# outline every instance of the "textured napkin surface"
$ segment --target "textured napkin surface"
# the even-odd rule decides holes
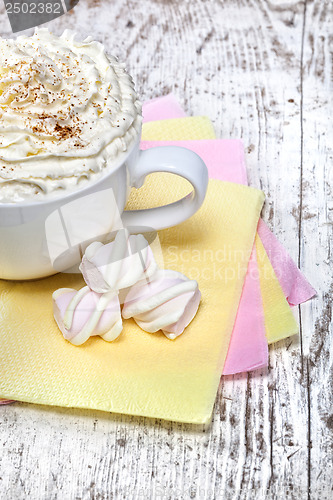
[[[262,219],[260,219],[257,231],[261,240],[264,245],[265,251],[271,263],[289,305],[296,306],[309,300],[315,296],[317,292],[311,285],[299,269],[288,253],[272,232],[270,230]]]
[[[208,169],[210,178],[247,185],[247,176],[244,151],[244,147],[242,141],[235,139],[202,139],[198,140],[149,141],[141,141],[140,148],[144,150],[159,146],[177,146],[184,147],[193,151],[203,159]]]
[[[59,287],[81,287],[83,279],[78,275],[61,275],[33,282],[14,282],[0,281],[0,397],[51,405],[88,408],[195,423],[207,422],[210,418],[242,290],[264,196],[261,191],[239,185],[211,180],[209,185],[207,197],[203,206],[191,219],[176,227],[160,232],[160,239],[164,255],[165,267],[183,272],[191,278],[197,279],[202,293],[202,302],[197,315],[183,335],[172,343],[160,333],[152,334],[145,333],[131,321],[126,321],[123,332],[119,339],[109,344],[98,338],[91,338],[83,347],[75,347],[63,339],[53,319],[51,293]],[[171,189],[179,198],[184,188],[175,180],[173,185],[168,184],[168,189],[158,189],[150,193],[151,202],[164,203],[169,201]],[[138,189],[130,199],[129,208],[147,208],[148,201]],[[228,250],[221,260],[221,247]],[[195,254],[195,262],[187,257]],[[155,182],[159,182],[156,174]]]
[[[263,306],[255,247],[251,255],[241,297],[225,363],[223,370],[223,375],[230,375],[241,372],[254,370],[268,365],[268,345],[266,335]]]

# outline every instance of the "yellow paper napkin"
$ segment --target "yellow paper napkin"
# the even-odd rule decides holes
[[[265,325],[267,340],[269,344],[298,333],[298,326],[288,303],[286,300],[282,289],[259,237],[257,235],[257,251],[261,293],[262,294]],[[189,117],[149,122],[143,124],[143,140],[179,140],[214,139],[216,138],[212,123],[208,118],[199,116],[200,117]],[[169,174],[159,174],[158,179],[151,176],[141,191],[141,200],[148,196],[150,191],[156,189],[158,183],[160,186],[162,181],[166,187],[170,178]],[[175,195],[171,201],[177,200]],[[185,180],[182,185],[185,186]],[[185,194],[185,187],[183,191]]]
[[[181,140],[185,138],[189,140],[206,139],[215,139],[216,137],[212,123],[207,116],[198,116],[196,117],[188,117],[176,119],[171,119],[144,123],[142,130],[142,140],[148,141],[151,140]]]
[[[266,334],[267,339],[269,344],[273,343],[298,333],[299,329],[298,324],[286,299],[263,245],[260,236],[256,235],[256,248],[258,263],[259,277],[263,303]]]
[[[0,281],[0,397],[42,404],[86,408],[196,423],[207,423],[210,418],[231,335],[264,196],[261,191],[243,186],[219,181],[210,181],[206,200],[197,214],[179,226],[159,232],[166,267],[183,272],[189,277],[198,280],[202,296],[202,301],[197,315],[182,336],[174,341],[167,340],[162,333],[150,334],[142,331],[132,320],[124,322],[124,331],[116,341],[107,343],[95,336],[82,346],[76,348],[64,340],[53,319],[51,293],[59,287],[82,287],[81,276],[64,274],[32,282],[18,282]],[[173,184],[168,183],[168,189],[158,189],[150,193],[150,201],[141,197],[140,190],[130,199],[129,208],[144,208],[151,203],[167,203],[172,191],[179,197],[183,189],[175,177]],[[224,260],[219,259],[222,247],[226,249]]]

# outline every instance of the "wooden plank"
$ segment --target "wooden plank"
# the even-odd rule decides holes
[[[242,137],[247,148],[250,184],[262,188],[267,195],[264,217],[295,259],[299,258],[303,269],[323,293],[318,301],[302,307],[302,342],[293,338],[271,348],[269,370],[257,373],[224,378],[219,391],[212,425],[205,429],[179,424],[78,410],[58,409],[22,404],[1,408],[0,440],[2,444],[0,491],[4,498],[57,498],[60,492],[66,499],[143,498],[198,498],[202,499],[307,498],[310,485],[313,499],[324,498],[332,475],[328,463],[332,417],[330,393],[329,356],[330,342],[327,333],[331,327],[330,288],[332,201],[331,195],[332,173],[328,167],[332,137],[326,130],[331,86],[330,17],[326,2],[308,2],[305,13],[303,1],[215,0],[210,1],[132,0],[80,0],[79,5],[64,18],[49,24],[53,31],[60,33],[64,27],[74,28],[81,35],[91,34],[105,44],[108,51],[125,61],[136,82],[139,93],[145,99],[173,91],[191,114],[206,114],[211,117],[219,137]],[[9,35],[9,25],[0,5],[0,27],[2,35]],[[304,76],[301,80],[302,45]]]
[[[303,79],[303,170],[302,194],[300,263],[318,290],[318,296],[316,300],[302,306],[302,327],[308,334],[303,347],[306,358],[308,374],[307,384],[309,407],[309,482],[311,498],[330,499],[333,493],[333,377],[332,344],[333,333],[332,320],[332,299],[333,293],[332,256],[331,249],[333,238],[333,195],[332,190],[333,182],[333,124],[331,115],[333,108],[333,44],[333,3],[316,1],[307,5],[304,44]]]

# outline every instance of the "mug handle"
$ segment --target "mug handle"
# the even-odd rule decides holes
[[[174,226],[184,221],[190,217],[199,209],[203,202],[206,194],[208,182],[208,171],[206,166],[202,159],[194,152],[185,148],[176,146],[161,146],[149,149],[145,151],[140,151],[139,159],[130,173],[131,177],[130,181],[132,187],[140,188],[143,184],[147,175],[158,172],[164,172],[176,174],[188,180],[193,186],[193,191],[183,198],[175,202],[164,206],[147,209],[123,211],[122,218],[124,226],[133,228],[137,227],[144,228],[159,230]]]

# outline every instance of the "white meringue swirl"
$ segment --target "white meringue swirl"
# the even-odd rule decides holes
[[[59,328],[63,334],[65,339],[77,346],[83,344],[92,336],[99,336],[108,342],[115,340],[120,334],[123,328],[118,295],[113,293],[101,295],[92,291],[86,286],[78,291],[70,288],[64,288],[56,290],[53,294],[53,303],[54,317]]]
[[[133,286],[129,291],[125,299],[122,311],[122,315],[124,319],[133,318],[138,325],[144,330],[150,333],[155,333],[161,329],[165,336],[172,340],[179,336],[193,319],[198,309],[201,297],[197,282],[189,279],[181,273],[170,270],[158,270],[152,277],[148,283],[139,283]]]
[[[120,229],[113,242],[104,245],[99,242],[95,242],[88,246],[83,257],[80,269],[87,284],[91,289],[99,293],[103,293],[122,290],[132,286],[142,280],[147,280],[155,273],[158,268],[151,249],[147,241],[143,235],[130,235],[127,229]]]

